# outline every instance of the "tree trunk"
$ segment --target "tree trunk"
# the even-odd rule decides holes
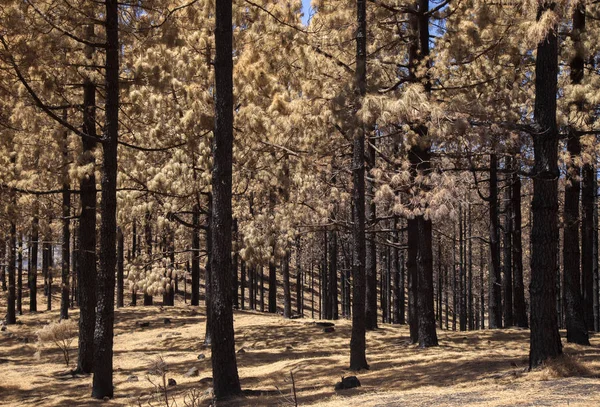
[[[137,228],[137,223],[136,219],[133,220],[132,233],[132,238],[131,259],[137,258],[137,252],[138,254],[137,248],[139,245],[138,241]],[[132,289],[131,296],[132,294],[131,301],[131,305],[136,307],[137,303],[137,292],[135,286]]]
[[[514,215],[512,244],[513,252],[512,256],[513,264],[514,322],[517,327],[528,328],[528,319],[525,301],[524,288],[521,229],[522,231],[521,201],[521,181],[518,172],[520,165],[516,165],[515,170],[512,174],[512,181],[511,196],[513,213]]]
[[[283,318],[291,318],[292,312],[291,301],[290,278],[290,253],[289,249],[286,249],[285,256],[283,260],[282,269],[283,289],[284,297]]]
[[[152,235],[151,216],[152,216],[150,212],[146,212],[145,219],[144,229],[146,249],[147,258],[147,262],[145,274],[146,278],[148,278],[148,275],[152,268],[153,262],[153,242]],[[143,294],[144,301],[143,304],[145,306],[153,305],[153,296],[145,290]]]
[[[594,188],[596,172],[594,167],[590,164],[584,164],[582,171],[582,205],[581,236],[582,242],[581,247],[582,287],[581,287],[583,298],[583,313],[587,329],[591,329],[594,327],[593,312],[593,299],[594,295],[593,286],[593,280],[594,256],[593,252],[594,230],[594,224],[593,220],[594,216],[595,196],[596,192]]]
[[[50,234],[44,236],[44,240],[42,249],[43,251],[43,261],[42,266],[45,271],[46,292],[47,308],[48,311],[52,310],[52,252],[53,248],[51,242],[52,237],[49,230],[46,232]],[[47,227],[50,228],[50,226]]]
[[[16,264],[16,225],[15,221],[16,217],[14,211],[10,217],[10,230],[9,239],[7,272],[8,276],[8,297],[6,321],[6,325],[16,324],[16,310],[15,306],[16,300],[16,286],[15,282],[16,270],[15,268]],[[9,195],[11,195],[10,200],[13,212],[16,208],[16,192],[12,189]],[[14,166],[14,156],[11,160],[11,162]]]
[[[39,218],[36,216],[34,216],[32,221],[31,232],[31,259],[30,272],[28,276],[28,284],[30,292],[29,299],[30,297],[30,302],[29,309],[31,313],[37,312],[37,280],[38,258],[39,225]]]
[[[490,232],[489,239],[490,259],[488,303],[489,324],[489,328],[493,329],[502,327],[502,282],[500,264],[499,218],[498,199],[497,154],[490,154],[490,161],[489,201],[489,212]]]
[[[244,310],[245,308],[245,298],[246,276],[246,265],[244,261],[245,260],[241,260],[240,273],[240,280],[241,286],[240,288],[241,292],[240,301],[241,309]]]
[[[365,322],[367,330],[377,330],[377,246],[375,242],[375,233],[370,233],[366,241],[366,264],[365,268],[366,280],[366,311]],[[374,185],[372,181],[367,178],[365,195],[366,205],[366,228],[374,231],[376,224],[376,206],[372,197],[374,196]],[[367,158],[367,172],[375,167],[376,159],[376,154],[374,146],[370,140],[366,137],[365,141],[367,144],[366,150]]]
[[[232,207],[233,104],[233,63],[232,2],[227,0],[216,0],[215,19],[215,117],[212,182],[213,203],[211,212],[212,224],[211,292],[211,310],[214,339],[212,345],[213,388],[216,399],[238,394],[241,390],[236,363],[231,291]]]
[[[78,301],[80,309],[79,323],[79,335],[78,358],[76,372],[81,373],[92,373],[94,354],[94,333],[96,317],[96,272],[97,268],[96,253],[96,181],[94,168],[80,182],[80,196],[81,212],[79,218],[79,229],[78,233],[79,243],[77,276],[78,284]],[[96,85],[87,77],[84,81],[83,96],[83,132],[89,136],[82,139],[82,151],[79,161],[80,165],[94,167],[95,163],[93,151],[96,144],[94,140],[96,136],[96,104],[95,99]],[[90,24],[86,28],[88,38],[93,38],[94,26]],[[87,52],[87,57],[91,59],[91,47]]]
[[[299,235],[296,238],[296,292],[296,306],[297,314],[303,316],[303,275],[301,261],[301,240]]]
[[[205,265],[205,296],[206,320],[204,346],[211,346],[213,337],[213,315],[211,310],[213,299],[212,294],[213,286],[212,282],[213,276],[212,262],[213,254],[213,240],[212,236],[213,230],[213,221],[212,210],[213,200],[212,195],[209,195],[209,213],[207,221],[206,236],[206,249],[207,257]]]
[[[561,355],[562,349],[555,306],[556,290],[556,271],[559,235],[558,226],[558,184],[559,172],[557,162],[559,136],[556,121],[556,104],[558,64],[558,39],[556,34],[558,27],[554,26],[537,46],[536,71],[535,81],[536,89],[534,119],[539,130],[533,137],[534,151],[533,185],[531,245],[531,282],[530,286],[531,308],[531,330],[529,364],[530,368],[539,367],[545,360]],[[541,5],[538,14],[538,20],[551,6],[545,3]]]
[[[22,315],[22,284],[23,262],[23,241],[21,237],[19,239],[19,247],[17,255],[17,282],[16,305],[16,311],[18,315]]]
[[[237,219],[233,219],[232,236],[234,244],[233,252],[232,269],[232,294],[233,306],[235,309],[239,309],[238,288],[238,274],[239,252],[239,248],[238,224]]]
[[[567,333],[567,341],[583,345],[589,345],[588,333],[585,324],[580,287],[580,263],[579,240],[579,198],[580,192],[579,167],[572,165],[567,168],[564,198],[564,221],[563,266],[565,314]],[[573,161],[582,153],[579,138],[576,134],[571,133],[568,140],[567,149]]]
[[[393,303],[392,324],[401,324],[402,315],[401,314],[401,291],[403,291],[403,287],[401,285],[401,262],[399,254],[400,250],[398,247],[394,247],[391,254],[392,258],[393,286]],[[400,244],[399,240],[398,225],[398,219],[395,215],[394,220],[394,225],[393,240],[396,245]]]
[[[68,133],[65,129],[63,139],[63,167],[62,216],[62,258],[61,264],[62,268],[61,279],[61,296],[60,319],[68,319],[69,302],[70,288],[69,284],[70,262],[70,243],[71,239],[70,226],[70,219],[71,199],[68,170],[69,157],[68,156]],[[62,116],[66,121],[66,108]]]
[[[124,239],[123,232],[119,226],[117,229],[117,293],[117,307],[121,309],[124,305],[124,246]]]
[[[329,255],[328,287],[327,291],[328,293],[328,315],[330,319],[336,320],[339,318],[338,309],[338,298],[337,294],[338,290],[337,276],[338,268],[338,244],[336,231],[329,231],[329,237],[328,241],[329,247],[328,251]]]
[[[408,235],[409,255],[414,266],[413,286],[416,282],[416,305],[418,341],[420,348],[429,347],[438,345],[436,329],[434,306],[432,244],[432,222],[421,214],[408,221]],[[410,149],[409,157],[414,177],[417,171],[425,173],[430,172],[430,154],[428,149],[415,146]],[[425,0],[420,0],[420,9],[426,9]],[[425,129],[421,129],[423,137]]]
[[[200,209],[197,203],[193,209],[192,220],[194,228],[192,230],[192,250],[191,273],[191,306],[199,306],[200,288]]]
[[[512,184],[510,176],[508,174],[506,178],[507,182],[505,193],[505,208],[504,243],[503,287],[504,297],[503,306],[504,326],[509,327],[514,325],[513,310],[513,288],[512,275],[513,263],[512,258],[513,214],[514,210],[512,206],[511,194]],[[512,157],[508,155],[505,159],[505,168],[509,171],[513,171]]]
[[[105,131],[103,143],[103,174],[101,184],[101,211],[99,267],[97,281],[98,302],[96,316],[96,324],[94,336],[94,370],[92,396],[98,399],[113,398],[113,336],[115,281],[116,263],[116,250],[117,170],[117,160],[119,100],[119,43],[118,22],[119,16],[117,0],[106,0],[105,24],[106,28],[106,43],[105,124]]]

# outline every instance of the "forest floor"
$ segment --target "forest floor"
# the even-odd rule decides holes
[[[354,373],[348,371],[351,325],[349,320],[335,321],[335,332],[326,333],[310,319],[285,320],[280,316],[247,311],[235,311],[236,346],[239,372],[243,389],[249,390],[245,396],[218,405],[243,406],[294,406],[291,377],[293,371],[298,405],[349,406],[600,406],[600,336],[593,336],[591,347],[574,346],[563,342],[567,358],[534,372],[527,372],[529,331],[515,329],[456,332],[438,330],[440,347],[424,349],[409,344],[408,327],[384,324],[376,331],[367,333],[367,356],[371,370]],[[140,306],[117,309],[114,340],[115,398],[106,402],[91,400],[91,376],[70,376],[59,349],[45,347],[39,357],[34,356],[38,349],[35,332],[48,322],[58,321],[58,311],[42,312],[33,315],[26,313],[18,318],[20,322],[0,334],[0,406],[165,406],[164,394],[156,394],[156,385],[163,379],[148,372],[159,357],[169,366],[165,379],[174,378],[177,385],[168,387],[169,405],[181,407],[190,405],[190,397],[195,393],[208,406],[211,370],[210,350],[203,346],[205,327],[204,307],[182,307]],[[341,376],[358,375],[362,387],[335,392],[334,386]],[[192,367],[198,368],[198,376],[185,377]],[[71,361],[76,359],[76,339],[71,349]]]

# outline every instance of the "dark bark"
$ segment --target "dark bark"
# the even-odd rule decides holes
[[[45,233],[49,233],[44,236],[44,241],[42,246],[43,258],[42,267],[45,272],[46,293],[47,309],[48,311],[52,310],[52,284],[53,280],[52,269],[52,252],[53,248],[51,242],[52,237],[50,229]],[[50,228],[49,224],[47,228]]]
[[[97,300],[96,325],[94,335],[94,370],[92,397],[100,399],[113,397],[113,338],[116,254],[117,166],[117,160],[119,100],[119,43],[118,20],[119,16],[117,0],[106,0],[105,24],[106,28],[105,91],[105,122],[103,142],[103,172],[101,184],[101,212],[99,265],[97,283]]]
[[[365,129],[361,124],[355,127],[353,142],[352,173],[353,184],[352,193],[353,246],[352,285],[352,329],[350,347],[350,369],[357,371],[363,369],[368,369],[366,354],[365,288],[366,281],[365,270],[366,256],[365,223],[365,164],[364,160],[365,148]],[[366,11],[366,0],[357,0],[356,59],[356,65],[354,83],[356,99],[361,102],[366,93],[367,77],[367,34]]]
[[[514,325],[513,303],[513,268],[512,253],[513,219],[513,210],[511,197],[512,181],[508,175],[505,193],[505,207],[504,241],[504,253],[503,276],[503,291],[504,297],[503,306],[504,326],[509,327]],[[505,168],[509,171],[513,170],[512,157],[508,155],[505,160]]]
[[[8,246],[8,263],[7,267],[8,289],[6,324],[9,325],[16,323],[16,310],[15,306],[16,300],[16,286],[15,282],[16,270],[16,243],[17,245],[16,236],[16,225],[15,220],[16,216],[13,212],[10,218],[10,228]],[[10,191],[12,210],[16,210],[16,192]],[[11,160],[14,165],[14,158]]]
[[[274,261],[270,261],[269,264],[269,274],[268,278],[269,280],[268,303],[268,313],[277,313],[277,267]],[[275,246],[272,249],[273,255],[275,252]]]
[[[498,191],[497,158],[496,154],[490,154],[490,161],[489,201],[489,220],[490,224],[489,239],[490,261],[488,303],[489,328],[493,329],[502,327],[502,281],[500,263],[499,214],[498,201]]]
[[[574,164],[567,167],[565,190],[564,210],[563,273],[563,282],[565,314],[567,333],[567,341],[584,345],[589,345],[589,339],[584,318],[580,279],[581,275],[580,268],[579,231],[579,197],[581,190],[581,184],[579,180],[580,168]],[[581,3],[576,8],[573,15],[573,27],[572,38],[576,52],[570,63],[571,70],[570,75],[571,83],[575,85],[580,84],[584,74],[584,56],[581,49],[581,35],[585,28],[585,20],[584,7]],[[578,136],[572,128],[567,143],[567,150],[573,163],[581,154],[581,145]],[[586,236],[584,231],[582,237]]]
[[[466,219],[462,205],[459,205],[459,327],[460,331],[464,331],[467,329],[466,298],[465,296],[466,284],[465,250],[466,247],[465,242],[465,223]]]
[[[416,282],[416,299],[417,331],[417,341],[420,347],[429,347],[438,345],[436,330],[434,306],[433,272],[432,237],[432,224],[430,219],[426,219],[422,214],[408,220],[408,236],[409,256],[414,264]],[[429,173],[431,156],[428,148],[421,148],[413,145],[409,153],[409,158],[414,177],[417,172]],[[420,0],[420,10],[426,10],[426,0]],[[421,129],[421,135],[425,137],[425,129]]]
[[[403,292],[403,288],[401,285],[401,279],[402,267],[399,254],[400,250],[396,247],[394,247],[391,254],[392,258],[393,286],[393,301],[392,324],[400,324],[403,322],[401,313],[402,309],[400,301],[401,301],[401,292]],[[397,217],[394,217],[394,224],[393,241],[397,244],[399,244],[398,221]]]
[[[283,289],[284,297],[283,318],[290,318],[292,314],[291,294],[290,285],[290,260],[291,254],[288,248],[285,253],[284,259],[282,261],[282,269]]]
[[[242,260],[241,259],[240,272],[240,293],[241,291],[240,301],[241,309],[244,310],[245,308],[245,304],[246,272],[246,263]]]
[[[558,130],[556,122],[556,105],[558,62],[558,49],[557,26],[555,26],[537,46],[534,119],[539,130],[533,137],[534,151],[533,184],[531,245],[531,282],[530,287],[531,309],[531,329],[529,363],[530,368],[538,367],[548,359],[558,356],[562,353],[562,348],[555,305],[556,291],[556,272],[559,236],[558,225],[558,184],[559,172],[557,163],[558,157]],[[545,2],[539,9],[538,18],[553,6]]]
[[[137,227],[137,223],[136,219],[133,220],[132,233],[132,238],[131,259],[132,259],[136,258],[138,254],[138,248],[139,244],[138,242]],[[135,285],[132,289],[131,296],[131,305],[136,307],[137,303],[137,291],[135,287]]]
[[[206,318],[205,335],[204,344],[207,346],[211,346],[213,337],[213,315],[211,311],[212,303],[213,299],[212,294],[213,287],[212,283],[213,275],[212,269],[213,247],[213,240],[212,236],[213,228],[212,208],[213,200],[212,195],[209,194],[209,215],[207,220],[206,237],[206,250],[207,256],[205,266],[205,294]]]
[[[63,176],[62,208],[62,239],[61,250],[62,254],[61,269],[61,296],[60,319],[68,319],[69,302],[70,288],[69,284],[70,262],[70,242],[71,238],[70,227],[70,220],[71,198],[70,187],[68,177],[68,165],[69,161],[68,152],[68,134],[65,130],[63,138]],[[63,116],[66,121],[66,109]]]
[[[117,307],[120,308],[124,306],[124,239],[123,232],[119,226],[117,229],[117,292],[116,290],[117,298]]]
[[[151,213],[147,212],[145,216],[144,230],[145,240],[147,259],[148,264],[147,264],[145,273],[146,277],[150,271],[152,267],[153,261],[153,241],[151,219]],[[144,290],[143,297],[143,306],[153,305],[153,296],[145,291]]]
[[[584,345],[589,345],[588,333],[585,325],[582,300],[580,289],[580,262],[579,239],[579,206],[580,184],[578,167],[571,165],[567,170],[564,198],[564,231],[563,254],[563,277],[565,314],[567,333],[567,341]],[[571,133],[568,140],[567,147],[568,152],[572,159],[576,159],[581,153],[581,148],[578,136]]]
[[[300,236],[297,236],[295,245],[296,247],[296,306],[296,313],[303,316],[303,281],[302,260],[301,244],[301,240]]]
[[[239,239],[238,224],[237,219],[234,219],[232,228],[233,237],[232,237],[235,245],[234,250],[232,262],[232,292],[233,306],[235,309],[239,309],[238,288],[238,272],[239,254],[238,250],[239,244]],[[288,276],[289,274],[289,267],[288,269]],[[285,294],[285,287],[284,289],[284,296]],[[289,279],[288,282],[289,285]]]
[[[30,292],[29,299],[30,303],[29,308],[30,312],[37,312],[37,281],[38,259],[38,251],[39,229],[39,220],[37,216],[34,216],[32,221],[31,230],[31,256],[30,271],[28,277],[28,284]]]
[[[521,197],[521,179],[516,169],[512,174],[512,181],[511,196],[513,213],[514,215],[512,244],[513,252],[512,256],[513,262],[513,284],[514,322],[517,327],[528,328],[528,319],[525,301],[523,267],[522,240],[522,234]],[[518,164],[515,169],[519,168]]]
[[[366,240],[366,264],[365,268],[366,280],[366,312],[365,321],[367,330],[377,330],[377,246],[375,242],[375,235],[373,232]],[[376,225],[376,206],[373,199],[375,186],[371,180],[367,178],[365,195],[366,205],[366,228],[373,230]],[[375,149],[371,141],[367,138],[366,140],[367,144],[366,150],[367,160],[367,165],[366,170],[367,172],[374,168],[376,163],[376,154]]]
[[[591,329],[594,327],[593,312],[593,296],[594,298],[593,283],[594,255],[593,251],[594,231],[594,224],[595,188],[595,180],[596,172],[594,167],[589,164],[584,164],[582,171],[582,207],[581,230],[581,275],[583,302],[583,313],[587,329]]]
[[[200,235],[199,231],[200,223],[200,207],[196,204],[193,209],[192,220],[194,227],[191,232],[192,234],[192,246],[191,277],[191,306],[199,306],[200,288]]]
[[[408,219],[407,222],[407,241],[408,245],[407,256],[407,271],[408,305],[408,321],[410,338],[410,342],[414,344],[418,342],[418,329],[417,306],[417,273],[418,273],[416,260],[417,256],[417,247],[415,239],[418,238],[417,234],[416,223]],[[454,309],[454,318],[456,318],[456,294],[453,305]]]
[[[19,238],[19,245],[17,253],[17,270],[16,304],[16,312],[18,315],[22,315],[22,284],[23,262],[23,242],[22,238]]]
[[[474,316],[473,291],[473,263],[472,244],[473,240],[472,227],[472,213],[471,206],[472,205],[468,204],[468,238],[468,259],[467,294],[468,298],[467,302],[468,312],[468,325],[470,330],[475,329]]]
[[[212,181],[213,204],[211,213],[212,225],[211,239],[213,243],[211,263],[212,276],[211,281],[211,310],[213,329],[212,353],[213,387],[217,399],[241,393],[236,361],[231,291],[232,207],[233,103],[233,75],[232,46],[233,41],[232,24],[232,1],[216,0],[215,20],[215,118]]]
[[[338,242],[337,233],[334,231],[329,231],[328,247],[329,261],[327,296],[328,319],[336,320],[339,318],[338,309],[338,283],[337,279],[338,267]]]
[[[92,373],[94,354],[94,333],[96,317],[96,274],[97,268],[96,245],[96,183],[95,170],[91,170],[80,182],[80,194],[81,212],[79,218],[79,229],[78,233],[79,243],[77,276],[78,284],[78,303],[80,308],[79,325],[79,337],[78,358],[76,371],[80,373]],[[93,152],[96,144],[94,140],[96,136],[96,104],[95,100],[96,86],[89,78],[84,81],[83,96],[83,131],[90,136],[82,139],[82,151],[79,161],[82,166],[94,166],[95,160]],[[93,37],[93,25],[89,25],[87,29],[88,38]],[[92,58],[90,53],[87,58]]]

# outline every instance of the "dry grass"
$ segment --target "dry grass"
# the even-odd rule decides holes
[[[236,348],[245,350],[237,356],[243,389],[254,390],[250,395],[218,405],[245,406],[274,406],[291,405],[290,370],[294,373],[299,405],[340,406],[563,406],[600,406],[600,337],[593,337],[591,348],[565,344],[566,357],[548,364],[544,369],[527,374],[528,331],[515,329],[462,332],[439,331],[440,347],[422,350],[408,344],[408,328],[385,325],[375,332],[367,332],[368,358],[371,369],[357,374],[362,384],[361,388],[334,392],[334,384],[344,375],[352,375],[347,369],[351,325],[349,321],[336,321],[335,333],[325,333],[309,319],[284,320],[279,316],[238,310],[235,314]],[[151,397],[159,405],[155,394],[157,377],[147,372],[159,356],[168,364],[166,377],[175,379],[178,385],[168,388],[169,398],[184,407],[183,396],[193,390],[208,404],[210,383],[205,379],[211,376],[210,351],[202,346],[205,327],[204,308],[184,306],[165,308],[155,307],[128,307],[117,310],[115,332],[115,399],[105,403],[91,399],[91,378],[66,375],[60,350],[48,350],[40,361],[34,359],[36,331],[45,324],[59,319],[58,311],[20,316],[21,325],[12,326],[0,336],[0,405],[21,406],[92,406],[103,404],[117,406],[147,404]],[[191,367],[199,368],[200,376],[184,377]],[[137,322],[148,321],[149,327],[140,327]],[[138,376],[139,381],[127,381],[130,375]],[[171,324],[164,324],[164,318],[170,318]],[[202,352],[204,359],[197,359]]]

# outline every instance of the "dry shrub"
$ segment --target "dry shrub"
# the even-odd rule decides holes
[[[584,377],[592,375],[589,369],[577,358],[570,355],[564,354],[546,362],[540,371],[541,375],[541,380],[547,380],[570,377]]]
[[[38,339],[38,357],[41,353],[41,349],[47,345],[53,345],[59,348],[62,352],[67,368],[69,365],[69,349],[73,341],[78,335],[78,324],[73,320],[63,320],[56,323],[51,323],[45,326],[36,332]]]

